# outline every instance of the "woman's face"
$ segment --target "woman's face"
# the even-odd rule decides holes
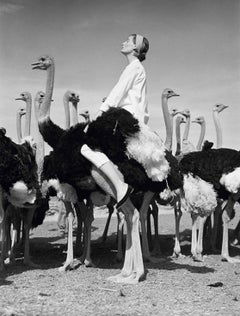
[[[134,50],[135,48],[136,50],[136,46],[133,41],[133,36],[130,35],[125,42],[122,43],[122,47],[121,52],[124,54],[128,54],[133,52]]]

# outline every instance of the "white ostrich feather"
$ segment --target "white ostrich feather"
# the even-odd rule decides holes
[[[36,190],[34,189],[29,190],[26,185],[23,181],[19,181],[15,183],[11,189],[10,187],[9,194],[7,194],[7,195],[9,202],[15,206],[20,207],[22,207],[25,203],[34,204],[34,203],[36,199]]]
[[[49,181],[48,179],[47,186],[48,188],[52,186],[56,191],[57,193],[57,197],[61,200],[67,201],[72,203],[76,203],[77,201],[78,200],[76,191],[74,187],[69,184],[65,183],[60,183],[58,179],[50,179]]]
[[[223,174],[222,178],[221,176],[220,182],[229,192],[233,193],[237,193],[240,187],[240,168],[236,168],[234,171],[227,174]]]
[[[182,205],[188,212],[192,212],[196,213],[201,216],[206,216],[210,214],[214,210],[217,205],[217,195],[214,189],[212,184],[205,181],[198,177],[194,177],[190,174],[184,176],[184,182],[183,186],[184,194],[184,198],[182,201]]]
[[[127,154],[129,158],[133,158],[141,164],[144,168],[149,178],[150,178],[154,181],[162,181],[166,178],[170,171],[170,167],[168,162],[165,157],[165,147],[163,142],[159,136],[155,133],[146,125],[142,124],[140,127],[140,132],[133,136],[128,138],[127,143]]]

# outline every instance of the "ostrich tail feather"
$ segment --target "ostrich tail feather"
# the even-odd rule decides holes
[[[58,179],[51,179],[49,180],[48,180],[47,184],[48,190],[51,186],[57,193],[57,196],[60,200],[76,203],[78,199],[77,194],[77,193],[74,187],[67,183],[60,183]]]
[[[187,211],[191,212],[196,213],[201,216],[206,216],[210,214],[214,210],[217,205],[217,195],[214,190],[213,185],[203,180],[198,177],[194,177],[190,174],[184,176],[184,182],[183,186],[184,194],[184,198],[182,201],[182,205]]]
[[[227,190],[228,191],[232,193],[237,193],[240,187],[240,168],[236,168],[234,171],[227,174],[223,174],[223,175],[220,180],[220,182]]]
[[[29,190],[25,183],[21,181],[19,181],[15,183],[12,188],[11,187],[8,194],[7,194],[9,202],[15,206],[20,207],[22,207],[25,203],[34,204],[34,203],[36,199],[36,191],[35,189],[31,189]]]
[[[129,158],[132,158],[139,162],[144,168],[149,178],[150,178],[154,181],[163,181],[168,175],[170,171],[170,167],[168,162],[165,156],[165,147],[162,141],[158,135],[149,129],[149,127],[143,124],[142,124],[139,132],[127,138],[127,154]]]

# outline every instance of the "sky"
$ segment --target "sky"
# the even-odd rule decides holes
[[[56,70],[51,117],[54,122],[64,128],[65,124],[63,104],[63,96],[66,90],[72,90],[80,95],[79,111],[89,110],[91,117],[95,117],[103,97],[107,96],[117,81],[128,61],[120,52],[122,43],[132,33],[142,34],[149,40],[150,46],[147,58],[143,63],[147,74],[147,83],[150,119],[149,126],[165,140],[165,128],[161,106],[161,93],[166,88],[171,88],[181,96],[169,99],[169,107],[181,110],[188,108],[191,112],[191,118],[202,115],[206,120],[206,139],[216,143],[216,134],[212,117],[212,107],[219,102],[229,106],[220,116],[223,138],[223,146],[240,150],[240,126],[239,121],[240,113],[240,0],[118,0],[12,0],[6,1],[0,0],[0,126],[6,127],[8,136],[17,142],[16,125],[16,110],[23,102],[14,100],[24,91],[29,91],[34,99],[38,90],[45,90],[46,72],[31,69],[31,65],[41,54],[49,54],[54,57]],[[196,124],[191,124],[189,140],[196,145],[200,132],[200,127]],[[34,136],[36,125],[33,114],[32,132]]]

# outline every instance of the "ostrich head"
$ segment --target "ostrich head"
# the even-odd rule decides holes
[[[179,124],[186,123],[185,119],[183,118],[185,117],[178,115],[180,116],[177,116],[176,120],[176,124]]]
[[[85,111],[78,114],[83,117],[85,119],[86,123],[89,123],[90,121],[90,116],[89,111]]]
[[[21,100],[26,102],[31,101],[31,94],[30,93],[26,91],[27,92],[22,92],[20,95],[20,97],[14,99],[17,100]]]
[[[2,135],[6,135],[6,129],[4,127],[0,127],[0,133],[2,133]]]
[[[34,101],[41,105],[44,99],[45,95],[46,94],[42,91],[38,91],[36,94]]]
[[[189,109],[186,109],[182,111],[177,112],[182,115],[186,118],[188,118],[192,115],[191,114]]]
[[[214,105],[213,110],[213,112],[218,112],[219,113],[223,111],[224,109],[228,108],[228,106],[223,104],[217,103],[218,104]]]
[[[175,108],[173,108],[170,113],[170,114],[173,118],[177,113],[178,115],[178,110]]]
[[[172,89],[168,88],[165,88],[163,91],[162,96],[167,98],[168,99],[174,96],[179,96],[179,94],[175,93]]]
[[[17,114],[21,117],[26,114],[26,108],[23,106],[19,107],[17,110]]]
[[[76,93],[72,91],[69,90],[65,92],[64,97],[70,101],[70,102],[74,103],[78,103],[80,101],[79,94]]]
[[[201,125],[205,122],[205,118],[202,116],[198,116],[200,117],[196,117],[195,120],[192,120],[192,123],[197,123]]]
[[[30,64],[32,65],[32,69],[34,69],[47,70],[50,66],[54,64],[54,58],[49,55],[41,55],[43,56],[39,57],[37,62]]]

